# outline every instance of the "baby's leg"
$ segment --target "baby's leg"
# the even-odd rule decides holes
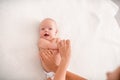
[[[67,71],[66,76],[66,80],[88,80],[84,78],[75,74],[71,72]]]

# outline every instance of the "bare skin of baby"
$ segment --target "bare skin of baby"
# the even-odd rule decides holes
[[[43,59],[41,60],[42,64],[43,67],[46,72],[51,72],[51,71],[58,74],[59,75],[59,74],[64,72],[64,74],[66,73],[67,74],[62,76],[64,76],[65,77],[66,75],[66,79],[67,80],[86,80],[86,79],[75,74],[71,72],[65,70],[67,70],[66,68],[63,72],[61,69],[63,69],[63,66],[66,66],[64,65],[63,64],[63,60],[60,53],[62,50],[59,49],[58,44],[59,43],[63,40],[60,40],[60,37],[59,39],[57,35],[58,33],[57,26],[56,22],[52,19],[51,18],[47,18],[43,20],[40,24],[40,37],[38,45],[40,52],[40,56],[41,54],[43,58],[47,57],[44,55],[50,55],[49,56],[49,60],[51,57],[51,62],[54,62],[54,65],[57,65],[53,68],[51,68],[55,70],[52,70],[47,67],[51,67],[49,65],[45,65],[43,62]],[[63,77],[61,77],[57,76],[56,78],[55,76],[55,80],[58,80],[58,77],[60,78],[59,79]],[[50,52],[52,53],[52,57],[51,55],[48,54],[50,53],[44,52],[46,51]],[[51,80],[49,77],[47,80]],[[63,54],[66,52],[62,52]],[[61,66],[62,66],[62,67],[58,67]]]
[[[58,50],[57,44],[60,40],[60,38],[57,38],[57,33],[58,33],[57,29],[57,25],[55,21],[49,18],[47,18],[43,20],[40,25],[40,34],[39,45],[38,45],[40,50],[45,49],[54,51],[54,54],[55,58],[54,58],[57,65],[61,64],[60,63],[61,58]]]

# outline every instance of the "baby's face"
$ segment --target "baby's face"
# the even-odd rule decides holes
[[[57,32],[57,28],[56,30],[57,26],[56,23],[54,21],[50,20],[45,20],[41,22],[40,27],[40,37],[48,40],[51,40],[56,37]]]
[[[120,80],[120,67],[117,68],[117,69],[112,72],[108,72],[107,75],[107,80]]]

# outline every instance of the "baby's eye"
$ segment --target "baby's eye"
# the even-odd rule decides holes
[[[49,30],[52,30],[52,28],[49,28]]]
[[[45,30],[45,28],[41,28],[41,30]]]

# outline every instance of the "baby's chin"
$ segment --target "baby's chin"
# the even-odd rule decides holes
[[[49,40],[49,41],[53,39],[54,38],[52,38],[48,36],[49,37],[44,37],[44,39]]]

